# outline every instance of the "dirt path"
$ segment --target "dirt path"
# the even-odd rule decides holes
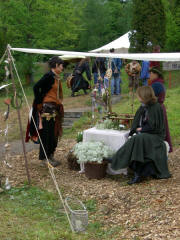
[[[18,140],[12,142],[10,142],[9,151],[10,155],[18,155],[23,153],[22,141]],[[28,152],[32,151],[32,150],[40,148],[38,147],[40,146],[31,142],[25,144],[26,150]],[[0,157],[2,157],[3,156],[5,152],[4,143],[0,143]]]

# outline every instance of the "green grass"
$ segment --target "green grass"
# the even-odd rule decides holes
[[[94,220],[92,213],[95,214],[96,208],[96,201],[92,199],[86,201],[85,204],[89,212],[89,220],[90,220],[87,231],[84,233],[72,233],[68,224],[67,218],[64,213],[59,209],[62,209],[62,205],[60,203],[58,198],[54,194],[33,186],[29,187],[25,186],[20,188],[14,188],[9,191],[5,193],[0,193],[0,223],[0,240],[36,240],[34,239],[42,240],[48,239],[49,240],[70,240],[103,239],[109,239],[115,232],[109,229],[107,233],[103,231],[103,227],[101,223]]]

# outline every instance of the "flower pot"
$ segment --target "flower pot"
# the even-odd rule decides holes
[[[105,161],[101,162],[103,163],[89,162],[85,163],[85,174],[87,178],[92,179],[101,179],[105,177],[106,173],[107,166],[107,162]]]
[[[80,169],[80,164],[77,163],[77,159],[75,155],[74,155],[72,150],[70,150],[67,156],[68,168],[71,170],[79,171]]]

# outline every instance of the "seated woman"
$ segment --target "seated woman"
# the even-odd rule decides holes
[[[77,92],[81,89],[83,89],[84,93],[87,94],[86,90],[90,88],[89,82],[83,77],[83,73],[86,72],[86,75],[89,81],[91,80],[91,75],[89,65],[89,58],[84,58],[86,59],[82,59],[79,63],[77,63],[73,72],[72,84],[71,88],[72,92],[71,96],[73,97],[75,96],[75,92]]]
[[[132,136],[128,140],[115,154],[112,159],[112,169],[116,170],[128,167],[134,171],[134,176],[132,180],[127,183],[132,184],[137,183],[142,181],[142,177],[146,177],[151,176],[155,178],[169,178],[170,176],[167,163],[167,157],[166,146],[164,142],[165,134],[165,127],[164,120],[163,111],[154,94],[153,89],[149,86],[142,86],[137,89],[137,96],[141,104],[135,115],[131,130],[129,135]]]
[[[164,85],[164,80],[162,74],[158,69],[154,68],[153,67],[150,71],[150,84],[152,87],[155,93],[155,95],[163,110],[165,122],[165,130],[166,132],[165,141],[167,141],[170,147],[169,153],[170,152],[174,151],[173,150],[170,133],[168,124],[168,120],[165,105],[164,106],[165,97],[166,93]]]

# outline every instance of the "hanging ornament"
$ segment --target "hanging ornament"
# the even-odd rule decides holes
[[[9,112],[10,108],[8,104],[7,110],[8,111],[4,112],[4,121],[6,121],[9,117]]]
[[[10,75],[10,72],[7,65],[5,65],[4,69],[5,67],[5,73],[6,71],[5,75],[5,77],[6,75],[5,80],[9,80],[8,79]]]
[[[20,109],[22,105],[23,100],[23,96],[19,93],[16,92],[13,96],[12,94],[11,101],[11,106],[15,109]],[[17,107],[16,103],[16,99],[17,99],[18,105]]]

